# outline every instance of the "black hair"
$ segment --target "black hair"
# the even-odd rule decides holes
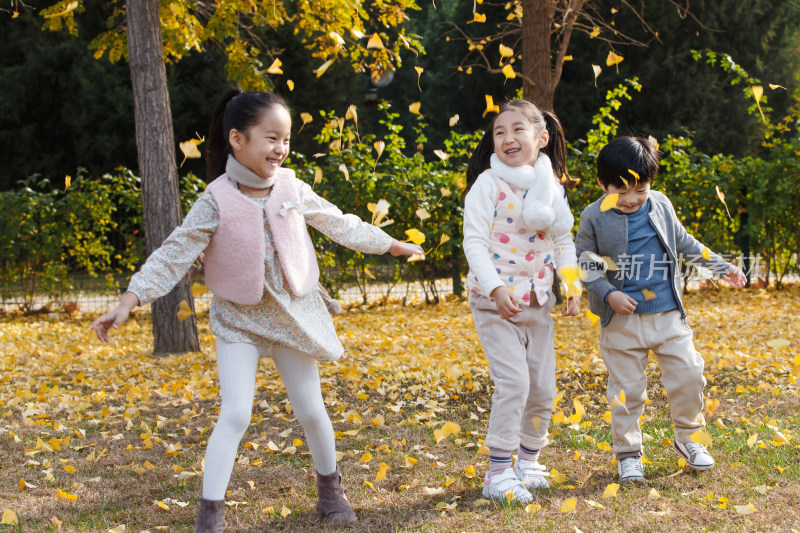
[[[604,187],[612,186],[621,189],[625,189],[636,184],[653,183],[659,170],[660,158],[659,150],[647,139],[642,137],[626,136],[613,139],[601,149],[597,157],[597,176]]]
[[[247,136],[247,130],[259,121],[264,112],[273,106],[279,105],[289,110],[285,100],[278,94],[265,91],[257,91],[243,92],[239,87],[228,89],[219,99],[212,114],[211,121],[209,126],[206,156],[206,163],[207,181],[212,181],[225,172],[227,158],[231,151],[229,136],[231,130],[235,129]]]
[[[532,103],[525,100],[517,99],[508,102],[501,107],[480,140],[469,160],[466,173],[467,183],[465,189],[462,193],[462,198],[465,196],[480,174],[490,167],[490,159],[494,149],[493,128],[496,120],[503,112],[515,109],[523,113],[538,131],[547,130],[549,135],[549,142],[541,151],[548,155],[555,175],[567,189],[573,188],[579,181],[570,177],[566,165],[566,140],[563,128],[559,120],[555,114],[549,111],[542,111]]]

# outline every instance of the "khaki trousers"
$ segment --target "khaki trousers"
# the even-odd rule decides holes
[[[689,442],[692,434],[706,424],[701,412],[703,408],[703,391],[706,381],[703,375],[704,361],[693,345],[692,331],[677,309],[660,313],[621,315],[615,313],[607,326],[601,328],[600,343],[601,354],[609,373],[607,397],[610,404],[623,390],[626,402],[624,407],[618,406],[611,409],[613,447],[618,459],[641,455],[642,438],[639,420],[643,413],[646,397],[648,353],[652,349],[661,371],[662,383],[668,398],[674,429],[674,438],[680,442]]]
[[[488,362],[490,374],[495,387],[485,445],[489,448],[507,451],[516,450],[520,443],[529,448],[542,449],[548,442],[547,434],[556,392],[555,373],[554,328],[550,312],[555,302],[554,296],[540,308],[522,305],[523,311],[508,319],[500,319],[495,303],[487,297],[471,294],[469,302],[474,322]]]

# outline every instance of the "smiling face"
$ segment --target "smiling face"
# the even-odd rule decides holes
[[[605,193],[612,194],[619,194],[615,208],[625,213],[630,214],[636,212],[647,202],[651,188],[651,182],[638,183],[628,188],[622,188],[612,185],[604,186],[598,178],[598,183]]]
[[[229,141],[234,157],[242,164],[260,176],[265,179],[271,178],[289,154],[291,127],[291,118],[288,110],[283,105],[272,105],[261,116],[255,124],[242,132],[236,129],[231,129],[229,136]]]
[[[493,125],[494,152],[503,163],[509,166],[516,167],[524,165],[534,165],[540,149],[547,145],[549,138],[547,130],[537,131],[534,124],[518,109],[511,108],[497,116]]]

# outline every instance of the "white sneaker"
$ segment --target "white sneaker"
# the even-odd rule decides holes
[[[700,471],[709,470],[714,467],[715,462],[707,450],[704,445],[692,441],[688,443],[681,443],[675,440],[674,447],[679,454],[684,457],[688,465],[692,468]]]
[[[546,472],[546,467],[537,461],[530,461],[518,458],[515,463],[513,468],[516,476],[525,486],[528,490],[548,489],[549,485],[546,479],[550,474]]]
[[[508,503],[515,501],[522,503],[529,503],[534,500],[533,495],[517,477],[511,467],[509,467],[499,474],[491,475],[491,473],[487,472],[484,479],[484,485],[482,493],[483,497]]]
[[[645,479],[641,457],[627,457],[618,461],[618,474],[620,483],[643,482]]]

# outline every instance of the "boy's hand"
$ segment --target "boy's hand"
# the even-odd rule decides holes
[[[610,293],[607,298],[607,302],[615,312],[621,315],[629,315],[633,313],[637,306],[637,302],[631,297],[621,291],[616,290]]]
[[[577,316],[580,311],[580,297],[569,297],[567,304],[560,315],[565,316]]]
[[[413,243],[403,242],[393,239],[391,246],[388,251],[394,257],[403,255],[408,256],[418,255],[424,257],[424,251],[421,246]]]
[[[747,281],[746,277],[741,270],[735,267],[731,267],[731,268],[723,278],[726,281],[735,289],[739,289],[745,286]]]
[[[498,312],[502,319],[508,319],[521,312],[522,310],[517,300],[505,286],[499,286],[493,290],[490,296],[494,298]]]

